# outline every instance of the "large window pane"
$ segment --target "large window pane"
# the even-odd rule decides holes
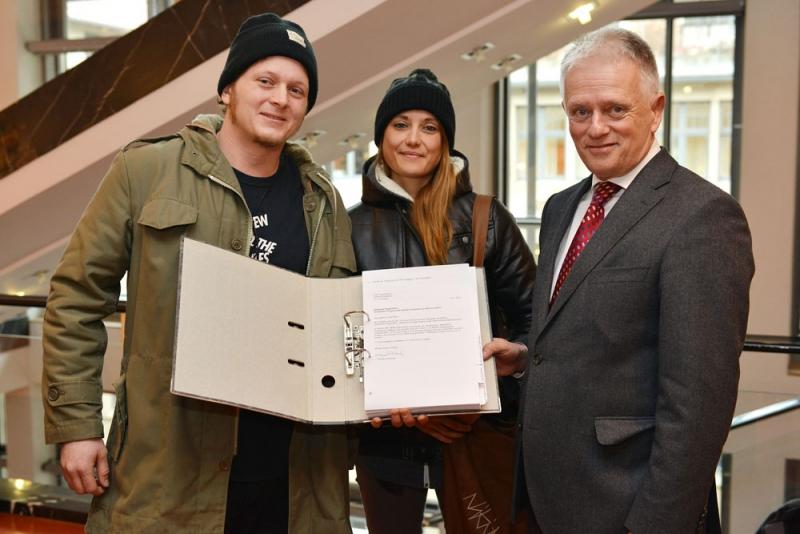
[[[342,198],[345,207],[349,208],[361,201],[362,189],[362,170],[364,162],[370,157],[376,154],[377,150],[374,144],[371,142],[366,150],[350,150],[344,155],[328,163],[325,167]]]
[[[671,154],[682,164],[727,191],[731,191],[731,137],[735,33],[735,18],[731,16],[675,18],[673,32],[673,62]]]
[[[708,176],[709,144],[709,119],[711,102],[705,101],[696,101],[694,102],[673,102],[673,112],[671,142],[671,151],[673,156],[683,165],[703,176]]]
[[[732,159],[731,155],[732,149],[732,128],[733,118],[732,101],[721,101],[719,105],[720,124],[719,133],[718,182],[719,186],[725,190],[730,192],[731,184],[731,165]]]
[[[519,227],[524,238],[528,246],[532,252],[535,260],[538,264],[540,251],[539,242],[540,224],[536,223],[520,223]]]
[[[544,178],[563,179],[565,172],[565,145],[564,132],[566,125],[565,115],[561,107],[556,105],[537,107],[538,132],[541,142],[537,144],[537,176]]]
[[[109,37],[122,35],[139,26],[148,20],[148,9],[147,0],[140,0],[120,2],[119,0],[67,0],[66,5],[66,20],[65,37],[69,39],[79,39],[93,37]]]
[[[528,111],[528,93],[529,89],[528,76],[528,68],[525,67],[511,73],[508,79],[508,103],[509,107],[507,133],[508,144],[507,165],[508,172],[507,195],[507,204],[512,213],[518,217],[529,217],[528,200],[528,142],[529,138]]]

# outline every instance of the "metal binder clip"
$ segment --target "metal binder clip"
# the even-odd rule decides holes
[[[344,351],[346,374],[350,376],[355,375],[358,370],[359,381],[363,383],[363,361],[364,355],[369,356],[369,352],[365,349],[364,342],[364,323],[370,320],[368,313],[358,310],[348,312],[343,315],[344,325],[344,343],[345,347]],[[360,324],[356,324],[355,316],[361,316]]]

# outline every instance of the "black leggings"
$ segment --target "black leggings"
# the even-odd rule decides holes
[[[422,488],[414,488],[377,479],[367,468],[357,464],[356,468],[358,481],[368,527],[370,533],[383,534],[419,534],[422,529],[422,523],[428,489]]]

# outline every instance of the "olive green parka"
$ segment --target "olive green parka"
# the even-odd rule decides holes
[[[107,446],[111,468],[110,488],[93,500],[86,532],[164,532],[223,533],[230,464],[236,449],[238,409],[170,394],[181,236],[185,236],[245,255],[249,253],[252,220],[234,172],[219,148],[216,137],[222,118],[201,115],[175,135],[131,143],[116,156],[100,187],[84,213],[53,276],[44,322],[44,365],[42,387],[44,396],[46,441],[54,443],[101,437],[101,374],[107,338],[102,320],[116,309],[122,275],[129,272],[122,369],[116,385],[117,403]],[[350,533],[347,471],[353,450],[344,427],[318,427],[296,424],[290,449],[290,533]],[[350,224],[344,205],[321,167],[317,166],[303,147],[289,143],[285,149],[298,166],[304,190],[303,206],[311,249],[306,275],[314,277],[346,277],[355,271]]]

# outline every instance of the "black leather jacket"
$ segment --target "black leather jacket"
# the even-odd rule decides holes
[[[423,245],[407,215],[412,202],[387,188],[387,178],[376,174],[375,157],[364,164],[362,202],[351,209],[352,237],[359,272],[367,270],[420,266],[427,264]],[[532,255],[510,212],[495,199],[491,206],[484,264],[495,335],[525,343],[531,322],[532,292],[536,269]],[[366,465],[378,478],[409,486],[422,487],[423,464],[431,464],[430,474],[433,487],[437,485],[440,450],[438,442],[414,429],[385,427],[377,430],[368,428],[361,434],[359,462]],[[467,159],[456,152],[454,157],[463,162],[449,216],[454,232],[448,255],[448,264],[471,263],[473,258],[472,209],[475,197],[470,181]],[[417,465],[401,466],[403,460]],[[509,403],[504,397],[504,414]]]

